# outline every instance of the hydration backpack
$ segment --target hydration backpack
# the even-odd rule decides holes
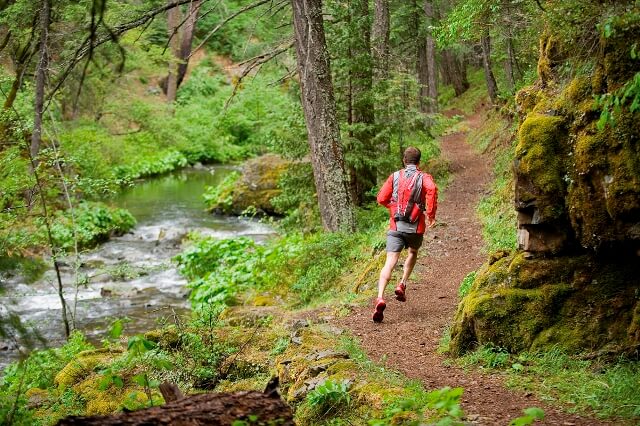
[[[406,170],[400,170],[393,173],[393,192],[392,197],[396,202],[396,210],[394,214],[395,221],[407,222],[412,224],[417,222],[425,207],[421,202],[422,183],[423,173],[416,170],[411,176],[407,176]]]

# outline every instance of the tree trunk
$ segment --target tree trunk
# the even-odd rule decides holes
[[[357,126],[353,133],[354,138],[358,140],[361,151],[357,154],[367,159],[373,159],[375,150],[371,143],[375,133],[374,129],[375,119],[373,97],[373,70],[371,52],[370,30],[368,0],[356,0],[351,3],[352,24],[351,28],[354,32],[350,38],[350,50],[352,57],[349,65],[351,78],[351,97],[353,104],[353,124]],[[365,200],[364,194],[376,184],[376,172],[372,165],[361,162],[356,166],[350,165],[350,186],[352,199],[356,205],[361,205]]]
[[[467,79],[466,68],[466,63],[462,60],[450,49],[446,49],[442,51],[442,67],[443,75],[446,75],[446,79],[452,84],[456,96],[462,95],[469,87],[469,83]]]
[[[431,29],[429,29],[426,38],[426,56],[428,73],[427,76],[427,97],[429,104],[426,112],[433,113],[437,112],[438,107],[437,102],[438,93],[437,82],[437,78],[436,49],[435,40]],[[435,18],[433,2],[428,0],[425,0],[424,9],[430,26],[434,25]]]
[[[33,130],[31,138],[30,154],[34,161],[37,166],[37,157],[40,149],[42,134],[42,123],[44,99],[45,94],[46,72],[48,65],[48,52],[47,50],[49,25],[50,23],[51,7],[50,0],[43,0],[40,13],[41,37],[39,51],[39,58],[36,70],[35,95],[34,116],[34,121]]]
[[[180,33],[178,30],[181,20],[181,13],[179,7],[173,7],[167,11],[168,23],[168,35],[170,38],[169,46],[174,58],[169,64],[169,71],[166,84],[166,93],[168,102],[173,102],[176,100],[177,88],[177,83],[178,79],[177,75],[178,71],[178,65],[176,62],[180,55]],[[174,2],[172,0],[168,0],[170,5]]]
[[[375,91],[381,95],[384,100],[388,91],[389,66],[390,44],[390,23],[389,0],[375,0],[374,5],[374,15],[372,29],[372,52],[374,75]],[[375,113],[380,123],[389,123],[389,114],[386,102],[379,102],[375,105],[376,109]],[[388,153],[390,149],[389,138],[384,138],[376,145],[380,153]]]
[[[383,82],[389,75],[388,69],[389,65],[390,39],[390,27],[389,0],[375,0],[374,19],[372,29],[372,50],[376,75],[376,79]]]
[[[483,62],[485,77],[486,82],[489,96],[492,104],[497,105],[498,101],[498,90],[496,81],[494,75],[492,71],[491,54],[491,46],[490,37],[487,30],[481,39]]]
[[[433,113],[437,111],[437,73],[435,53],[435,41],[430,29],[424,36],[420,35],[417,41],[417,61],[418,79],[420,87],[419,92],[420,110],[425,113]],[[433,23],[434,16],[433,9],[433,5],[431,1],[425,0],[422,10],[416,7],[415,13],[417,14],[416,21],[419,22],[426,17],[429,24]]]
[[[505,41],[506,46],[506,50],[507,56],[505,62],[505,72],[510,92],[513,93],[515,89],[516,75],[518,67],[515,53],[513,43],[513,39],[511,35],[511,31],[507,29],[507,37]]]
[[[355,229],[355,218],[349,193],[348,180],[345,170],[330,69],[329,56],[327,50],[323,24],[321,0],[291,0],[293,9],[293,18],[298,72],[300,79],[303,109],[308,132],[308,138],[316,188],[323,226],[327,231],[351,231]]]
[[[192,45],[199,11],[203,0],[194,0],[190,5],[188,16],[183,26],[181,41],[179,58],[181,62],[178,64],[177,79],[177,86],[179,88],[185,76],[187,71],[189,58],[191,54]]]

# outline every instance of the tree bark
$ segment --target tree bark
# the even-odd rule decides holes
[[[191,50],[197,22],[199,11],[202,4],[202,0],[194,0],[190,5],[188,15],[184,24],[182,33],[179,58],[181,62],[179,63],[177,73],[177,86],[179,88],[186,74],[188,66],[188,62],[191,55]]]
[[[498,90],[496,81],[492,70],[491,55],[491,47],[490,36],[487,30],[481,39],[484,72],[489,96],[492,104],[497,105],[498,101]]]
[[[293,19],[298,72],[300,77],[303,109],[308,132],[308,139],[320,212],[324,228],[329,231],[350,231],[355,229],[355,218],[350,197],[337,118],[329,58],[327,50],[323,24],[321,0],[291,0],[293,11]]]
[[[375,0],[374,5],[374,15],[372,29],[372,56],[373,62],[375,90],[386,99],[386,94],[388,90],[389,67],[390,45],[390,23],[389,0]],[[385,123],[389,123],[389,114],[386,102],[382,101],[375,104],[376,110],[375,114],[378,118],[378,122]],[[390,143],[388,138],[384,138],[376,145],[380,153],[388,153],[390,150]]]
[[[180,42],[180,33],[178,30],[181,20],[181,14],[179,6],[167,10],[168,26],[168,36],[171,37],[169,44],[170,49],[173,55],[174,60],[170,61],[169,66],[169,71],[166,84],[166,90],[167,100],[170,102],[174,102],[176,98],[178,83],[178,65],[175,59],[179,59],[181,43]],[[168,1],[172,4],[172,0]]]
[[[372,159],[375,151],[372,145],[374,134],[375,118],[373,96],[373,71],[371,51],[370,29],[368,0],[356,0],[351,3],[352,24],[351,29],[355,32],[350,39],[350,51],[352,56],[350,64],[352,111],[352,123],[357,126],[353,133],[353,137],[358,140],[361,150],[358,154],[366,159]],[[360,161],[359,165],[350,165],[350,186],[352,199],[356,205],[361,205],[364,201],[366,192],[376,184],[376,171],[370,163]]]
[[[50,0],[43,0],[40,13],[40,22],[41,28],[39,54],[39,58],[36,70],[35,95],[34,116],[34,124],[31,139],[30,154],[34,161],[37,166],[37,157],[40,149],[42,134],[42,121],[45,91],[46,77],[46,72],[48,65],[48,51],[47,47],[51,12],[51,5]]]
[[[377,80],[381,81],[385,80],[388,76],[390,44],[390,27],[389,0],[375,0],[374,9],[374,17],[372,29],[372,51],[376,77]]]
[[[421,113],[433,113],[437,111],[437,86],[436,77],[437,73],[435,55],[435,42],[430,30],[424,35],[418,35],[417,46],[417,70],[419,86],[419,101]],[[416,28],[419,28],[419,23],[426,18],[431,25],[433,18],[433,6],[431,1],[425,0],[423,7],[419,8],[414,0]]]
[[[284,426],[294,426],[293,417],[290,407],[282,401],[277,393],[270,395],[261,392],[251,391],[243,391],[232,393],[206,394],[199,394],[176,400],[161,406],[106,416],[77,417],[73,416],[60,420],[57,426],[75,426],[79,425],[88,426],[95,425],[108,426],[112,425],[129,426],[167,425],[178,426],[218,425],[231,426],[237,422],[248,421],[250,415],[256,415],[261,424],[276,424]]]
[[[438,94],[437,81],[436,47],[434,37],[431,29],[429,29],[426,38],[426,56],[428,73],[427,76],[427,96],[428,104],[427,113],[436,113],[438,108],[437,101]],[[434,25],[435,16],[433,2],[428,0],[425,0],[424,9],[430,26]]]

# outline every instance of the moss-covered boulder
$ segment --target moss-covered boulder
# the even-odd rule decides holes
[[[537,349],[556,345],[572,352],[607,350],[615,352],[634,352],[640,344],[640,264],[623,259],[604,261],[593,255],[587,255],[541,259],[527,259],[526,253],[518,252],[484,265],[478,272],[470,292],[459,305],[452,328],[450,349],[452,353],[459,355],[480,345],[490,343],[514,352]]]
[[[281,193],[278,183],[282,175],[290,167],[291,162],[273,154],[267,154],[246,162],[242,169],[242,173],[224,181],[220,187],[209,190],[209,196],[205,195],[209,204],[209,209],[218,213],[239,215],[252,209],[257,213],[272,215],[277,215],[282,213],[273,206],[271,200]]]

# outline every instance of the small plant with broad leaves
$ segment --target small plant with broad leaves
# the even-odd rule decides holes
[[[307,395],[307,402],[309,407],[313,413],[315,418],[322,419],[330,414],[333,415],[347,409],[351,403],[351,397],[349,391],[351,383],[347,379],[339,382],[332,380],[327,380],[318,386]]]

